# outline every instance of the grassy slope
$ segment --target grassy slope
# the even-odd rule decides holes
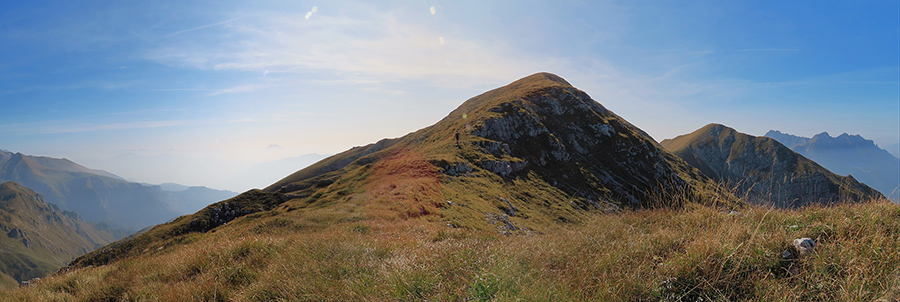
[[[0,184],[0,230],[4,230],[0,235],[0,270],[6,277],[0,278],[0,287],[16,287],[19,281],[23,281],[53,273],[75,257],[112,241],[113,235],[105,231],[97,230],[93,225],[66,216],[54,206],[44,202],[39,194],[13,182]],[[8,277],[18,281],[10,284]],[[13,231],[22,235],[10,236]],[[27,246],[23,240],[28,241]]]
[[[192,244],[161,245],[150,257],[75,270],[42,280],[34,287],[6,292],[5,301],[175,301],[198,300],[269,301],[277,299],[308,301],[400,300],[481,301],[537,300],[542,301],[678,300],[787,301],[894,301],[900,297],[900,209],[887,201],[827,208],[816,207],[797,210],[774,210],[752,206],[737,217],[702,205],[677,211],[661,209],[587,215],[579,226],[556,229],[534,236],[502,236],[495,232],[446,228],[421,219],[399,220],[339,220],[298,210],[280,215],[249,215],[234,221],[241,228],[228,228],[203,236],[191,236]],[[787,262],[780,256],[794,238],[811,237],[820,244],[817,253]]]

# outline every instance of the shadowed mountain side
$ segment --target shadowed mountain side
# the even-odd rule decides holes
[[[7,275],[18,282],[44,276],[58,269],[75,257],[112,242],[114,235],[106,230],[100,230],[95,225],[82,221],[75,213],[61,211],[57,206],[45,202],[41,195],[14,182],[0,183],[0,273]],[[6,287],[15,287],[17,284],[0,284]]]
[[[697,168],[709,177],[736,187],[751,202],[775,205],[779,207],[798,207],[814,203],[823,204],[845,201],[859,202],[885,198],[879,192],[857,181],[851,176],[842,177],[831,172],[773,139],[765,137],[756,137],[738,132],[731,128],[717,124],[709,124],[689,134],[662,141],[663,146]]]
[[[854,177],[878,190],[892,200],[900,202],[900,160],[885,150],[878,147],[872,140],[868,140],[858,135],[850,135],[845,133],[833,138],[825,132],[816,135],[812,138],[800,137],[772,130],[767,132],[765,136],[774,138],[804,156],[820,164],[835,173],[842,175],[854,175]]]

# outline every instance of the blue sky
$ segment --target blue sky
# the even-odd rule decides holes
[[[261,184],[240,180],[240,172],[255,164],[312,153],[331,154],[386,137],[399,137],[438,121],[468,98],[539,71],[557,73],[613,111],[660,140],[692,131],[708,123],[722,123],[756,136],[772,129],[809,137],[820,132],[860,134],[883,147],[897,144],[900,138],[900,3],[889,1],[468,1],[16,1],[2,5],[0,16],[0,148],[28,154],[68,158],[93,168],[101,168],[131,179],[153,183],[170,182],[242,191]]]

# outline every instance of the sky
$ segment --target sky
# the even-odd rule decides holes
[[[549,72],[559,75],[659,141],[693,131],[709,123],[722,123],[747,134],[762,135],[770,129],[807,137],[823,132],[859,134],[885,148],[899,148],[900,139],[900,1],[871,1],[229,1],[11,1],[0,6],[0,149],[27,154],[67,158],[91,168],[103,169],[131,180],[152,183],[171,182],[239,191],[268,185],[243,173],[265,165],[298,170],[316,159],[385,138],[398,137],[436,123],[467,99],[537,72]]]

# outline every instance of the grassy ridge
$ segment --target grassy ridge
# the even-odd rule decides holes
[[[0,296],[9,301],[265,301],[279,300],[320,301],[414,301],[419,300],[462,301],[601,301],[616,300],[639,301],[679,300],[784,301],[897,301],[900,293],[900,207],[887,202],[782,210],[752,207],[735,216],[713,208],[697,206],[679,210],[647,210],[608,214],[589,214],[576,226],[551,230],[537,236],[504,236],[493,232],[450,228],[424,219],[333,219],[300,211],[271,215],[259,212],[233,221],[241,228],[228,228],[202,236],[190,235],[146,257],[116,262],[105,266],[84,268],[47,278],[29,288],[10,291]],[[816,253],[792,262],[781,259],[793,238],[811,237],[820,244]]]

